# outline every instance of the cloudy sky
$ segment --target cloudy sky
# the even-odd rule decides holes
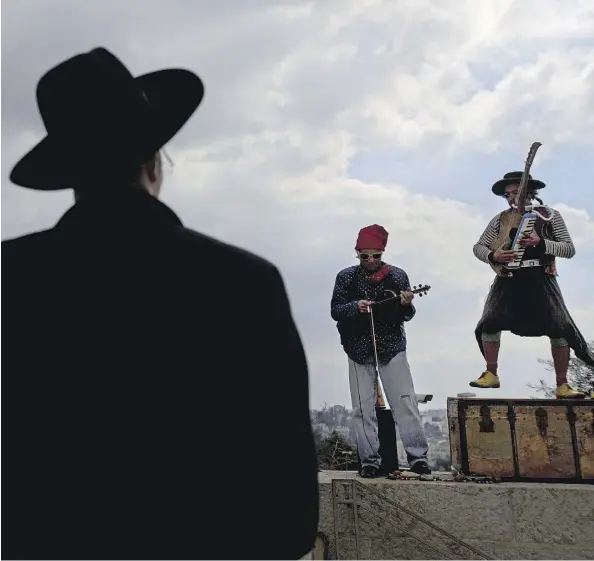
[[[507,171],[520,170],[531,142],[543,142],[532,172],[548,184],[542,197],[563,213],[578,249],[574,260],[560,262],[560,282],[569,307],[586,338],[594,340],[594,302],[590,290],[594,268],[594,164],[594,4],[589,0],[320,0],[308,3],[290,0],[115,1],[111,0],[10,0],[2,5],[2,239],[52,226],[72,201],[70,193],[34,193],[13,186],[7,179],[12,164],[44,133],[33,96],[36,82],[46,69],[72,55],[101,45],[111,49],[137,74],[168,66],[188,67],[201,75],[207,88],[203,106],[167,148],[176,163],[162,196],[188,226],[263,255],[276,263],[283,273],[310,363],[313,405],[349,403],[346,360],[328,309],[336,272],[354,263],[354,242],[360,226],[382,223],[390,233],[387,260],[407,270],[412,284],[427,283],[433,287],[429,295],[417,303],[418,315],[408,326],[409,356],[418,391],[434,393],[440,406],[447,396],[468,390],[468,382],[484,368],[473,334],[493,274],[472,255],[472,247],[490,218],[502,208],[502,201],[491,194],[490,185]],[[522,339],[506,335],[501,360],[502,389],[489,394],[497,398],[535,395],[526,385],[545,374],[536,359],[549,356],[546,339]],[[279,364],[279,386],[270,390],[282,399],[282,368]]]

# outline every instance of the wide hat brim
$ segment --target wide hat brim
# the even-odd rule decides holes
[[[495,195],[502,196],[505,192],[506,186],[514,184],[519,184],[520,178],[517,177],[513,178],[508,178],[502,179],[493,184],[492,191]],[[539,180],[533,179],[528,179],[528,186],[530,190],[541,190],[546,187],[545,183]]]
[[[166,69],[138,76],[134,78],[147,97],[151,105],[154,125],[148,135],[144,135],[139,141],[142,145],[142,151],[148,159],[172,139],[188,120],[199,106],[204,96],[204,85],[200,78],[192,72],[181,69]],[[10,180],[17,185],[35,190],[50,191],[72,188],[76,180],[72,175],[72,163],[73,155],[66,153],[62,145],[55,140],[49,134],[16,163],[10,174]]]

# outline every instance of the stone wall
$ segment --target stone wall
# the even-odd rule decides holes
[[[364,480],[357,478],[360,482],[439,527],[494,559],[594,559],[594,486],[575,484],[510,483],[488,484],[444,482],[390,481],[386,479]],[[358,523],[360,538],[361,559],[438,559],[440,554],[419,542],[419,537],[453,558],[465,559],[478,558],[469,551],[461,549],[456,553],[456,543],[410,516],[402,514],[396,506],[380,499],[371,491],[361,498],[365,508],[358,508]],[[332,493],[332,479],[354,478],[353,472],[321,472],[320,477],[320,530],[329,540],[329,558],[336,558],[335,521]],[[356,559],[352,505],[338,504],[336,520],[338,527],[341,559]]]

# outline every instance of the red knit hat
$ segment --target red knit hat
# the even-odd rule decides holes
[[[381,251],[384,251],[386,247],[389,233],[380,225],[374,224],[361,229],[358,236],[355,248],[356,250],[367,249],[373,249]]]

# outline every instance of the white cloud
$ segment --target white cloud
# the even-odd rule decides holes
[[[575,245],[582,250],[594,248],[594,221],[585,209],[578,209],[572,208],[563,203],[554,204],[554,207],[563,217],[568,229],[570,232]],[[594,267],[594,261],[589,264]]]
[[[359,227],[382,222],[390,232],[388,259],[407,270],[412,283],[428,283],[434,288],[418,306],[418,316],[408,327],[411,359],[419,391],[434,392],[437,400],[466,389],[467,381],[480,373],[482,363],[473,334],[491,278],[491,270],[472,256],[472,246],[495,211],[475,207],[460,190],[447,199],[429,194],[440,177],[428,177],[422,159],[443,159],[456,166],[461,157],[477,151],[490,151],[494,179],[498,174],[503,149],[515,151],[519,168],[531,141],[543,141],[535,168],[560,144],[583,145],[592,144],[594,88],[593,9],[589,1],[567,0],[561,13],[555,0],[465,2],[461,0],[284,2],[236,3],[237,11],[219,9],[216,2],[158,4],[129,2],[124,10],[97,0],[82,4],[67,0],[52,2],[54,29],[35,33],[36,22],[48,17],[46,5],[30,0],[5,8],[4,62],[13,81],[5,81],[2,160],[5,171],[41,129],[33,104],[33,84],[47,67],[73,53],[103,44],[114,49],[137,73],[168,65],[192,67],[206,82],[206,101],[170,148],[177,166],[163,196],[189,226],[260,253],[280,264],[311,363],[313,402],[349,402],[344,357],[329,312],[330,295],[337,270],[354,263],[352,247]],[[563,289],[584,334],[594,338],[594,322],[571,289],[586,284],[588,251],[594,240],[593,206],[583,210],[558,204],[579,247],[576,261],[561,264]],[[72,196],[28,193],[3,183],[3,237],[52,225]],[[501,366],[507,373],[500,394],[529,395],[526,383],[542,373],[535,357],[547,355],[547,342],[520,340],[507,336]],[[349,175],[358,154],[380,149],[414,154],[418,186],[380,178],[370,183]]]

